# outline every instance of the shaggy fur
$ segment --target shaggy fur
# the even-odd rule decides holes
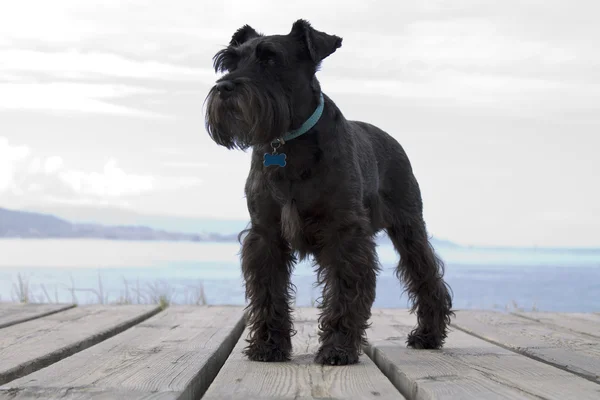
[[[284,361],[290,358],[293,329],[290,306],[293,292],[290,276],[297,257],[313,256],[316,262],[318,281],[323,287],[320,319],[320,347],[314,361],[324,364],[342,365],[356,363],[364,344],[376,288],[376,279],[379,268],[374,237],[377,232],[386,230],[401,258],[396,274],[405,284],[419,323],[408,337],[408,346],[421,349],[437,349],[443,345],[452,312],[450,291],[443,279],[444,266],[429,243],[422,211],[421,195],[408,158],[399,143],[384,131],[367,123],[347,120],[332,100],[326,94],[323,115],[309,132],[284,144],[279,150],[287,155],[285,167],[263,166],[263,155],[272,151],[270,143],[287,131],[298,128],[317,108],[321,88],[315,74],[323,60],[341,46],[342,38],[315,30],[306,20],[297,20],[288,35],[263,36],[247,25],[235,32],[228,47],[214,56],[215,71],[226,72],[207,96],[206,126],[211,138],[218,144],[229,148],[252,149],[252,160],[245,190],[252,225],[244,233],[241,255],[248,304],[248,326],[250,333],[245,353],[249,359],[259,361]]]

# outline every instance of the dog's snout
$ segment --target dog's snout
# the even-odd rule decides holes
[[[225,81],[221,81],[216,84],[216,89],[223,95],[227,95],[231,93],[235,88],[235,83],[229,80],[223,80]]]

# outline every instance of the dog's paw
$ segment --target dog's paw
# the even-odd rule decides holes
[[[252,361],[267,362],[282,362],[290,360],[290,351],[276,346],[264,344],[250,344],[243,352],[248,359]]]
[[[443,340],[440,335],[434,335],[428,332],[424,332],[418,328],[411,332],[408,336],[407,341],[407,346],[416,349],[440,349],[443,345]]]
[[[350,349],[338,348],[330,346],[322,346],[318,351],[315,357],[315,362],[319,364],[326,365],[348,365],[358,363],[359,359],[358,351]]]

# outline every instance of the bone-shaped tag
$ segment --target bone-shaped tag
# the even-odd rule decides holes
[[[286,154],[282,153],[274,154],[265,153],[264,156],[264,163],[263,161],[264,166],[266,166],[277,165],[281,167],[285,167],[286,163]]]

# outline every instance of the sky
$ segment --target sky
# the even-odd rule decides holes
[[[437,237],[474,245],[600,247],[600,65],[600,24],[596,23],[600,5],[596,0],[569,2],[559,0],[361,1],[221,1],[55,0],[51,2],[22,0],[0,3],[0,207],[23,208],[45,205],[126,208],[140,213],[232,219],[248,218],[243,188],[249,167],[250,152],[229,151],[212,143],[204,127],[203,101],[217,77],[212,69],[212,56],[227,43],[234,31],[246,23],[265,34],[288,33],[295,19],[307,18],[316,29],[343,37],[343,46],[324,62],[318,76],[322,87],[349,119],[368,121],[387,131],[405,147],[422,190],[428,231]]]

